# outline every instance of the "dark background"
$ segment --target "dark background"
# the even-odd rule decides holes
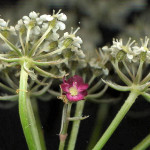
[[[150,131],[150,104],[141,97],[139,97],[136,101],[134,105],[131,110],[121,123],[106,145],[103,149],[106,150],[129,150],[145,137]],[[25,140],[20,122],[18,111],[18,105],[17,105],[10,109],[0,109],[0,150],[28,150]],[[60,130],[61,115],[63,104],[60,100],[54,98],[52,101],[45,102],[38,100],[39,108],[39,112],[41,119],[47,147],[48,150],[54,150],[58,149],[59,139],[58,135]],[[87,102],[84,111],[83,115],[91,115],[87,120],[82,121],[80,131],[77,142],[76,150],[85,150],[89,140],[96,115],[96,112],[99,106],[93,103]],[[97,43],[97,47],[105,44],[111,42],[113,37],[117,37],[117,35],[122,31],[119,29],[104,26],[100,21],[97,26],[102,35],[103,39],[103,43]],[[120,108],[128,94],[129,93],[125,93],[122,100],[118,103],[114,105],[115,104],[110,104],[109,113],[107,117],[107,120],[104,124],[103,131],[104,132]],[[150,2],[147,0],[147,7],[143,10],[137,11],[133,11],[127,16],[126,20],[126,24],[132,24],[134,16],[138,17],[145,11],[150,10]],[[6,0],[4,1],[0,1],[0,10],[4,10],[7,6],[7,8],[15,6],[19,2],[15,0]],[[69,12],[69,8],[66,3],[65,3],[60,6],[51,5],[47,5],[47,11],[50,12],[54,9],[58,10],[60,8],[65,11]],[[79,21],[81,16],[85,15],[84,11],[76,8],[76,10]],[[115,91],[110,89],[107,92],[113,96],[119,93]],[[44,4],[40,7],[46,7]],[[7,13],[6,11],[2,13]],[[15,9],[14,12],[15,15]]]

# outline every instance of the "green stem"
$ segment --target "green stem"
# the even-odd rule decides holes
[[[100,136],[102,129],[104,121],[105,122],[108,112],[109,108],[109,104],[101,104],[101,106],[100,104],[97,112],[96,119],[93,130],[92,134],[90,138],[89,144],[87,150],[91,150],[93,147],[97,142]]]
[[[29,54],[30,58],[33,54],[34,56],[34,52],[35,53],[37,49],[42,43],[46,38],[46,37],[49,33],[53,27],[50,25],[48,28],[39,40],[34,44],[32,49],[31,50]]]
[[[69,104],[64,104],[63,112],[62,121],[60,135],[59,133],[60,141],[59,150],[64,150],[66,138],[67,138],[67,133],[69,122],[68,117],[69,119],[70,115],[72,103],[67,103]]]
[[[27,90],[28,80],[28,74],[24,69],[23,65],[22,63],[21,70],[20,80],[19,93],[19,113],[22,126],[24,133],[28,146],[29,150],[42,150],[42,149],[38,132],[34,115],[31,104],[30,99],[30,98],[29,94]]]
[[[0,33],[0,38],[11,47],[12,50],[16,52],[18,56],[22,56],[22,54],[17,47],[14,46],[16,45],[14,45],[9,41]]]
[[[139,93],[135,91],[131,91],[131,92],[125,102],[116,116],[105,132],[103,135],[92,150],[101,150],[106,143],[109,139],[120,123],[131,107],[135,101],[139,94]]]
[[[6,90],[14,94],[16,94],[16,91],[13,89],[0,82],[0,87],[1,87]]]
[[[41,144],[42,150],[46,150],[45,140],[44,139],[44,135],[41,123],[40,118],[38,111],[37,99],[33,98],[31,102],[32,102],[33,110],[35,117],[36,122],[38,131]]]
[[[150,134],[148,134],[139,144],[132,149],[133,150],[144,150],[150,146]]]
[[[124,74],[122,72],[119,68],[118,63],[118,61],[115,61],[115,63],[112,62],[112,64],[115,69],[117,73],[120,78],[125,84],[130,85],[132,84],[131,80]]]
[[[77,120],[73,122],[73,124],[70,137],[68,146],[68,150],[74,150],[78,134],[80,124],[81,120]],[[79,101],[77,104],[75,113],[75,117],[78,117],[82,116],[83,108],[84,110],[85,101]]]

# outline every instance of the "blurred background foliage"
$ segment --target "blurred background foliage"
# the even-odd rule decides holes
[[[71,27],[76,28],[79,26],[81,28],[77,34],[82,38],[83,42],[82,48],[86,55],[86,57],[92,57],[96,56],[95,49],[102,46],[106,44],[111,44],[112,38],[119,37],[128,40],[129,36],[130,37],[138,41],[140,38],[149,37],[150,31],[150,2],[147,0],[81,0],[6,0],[4,1],[0,1],[0,12],[1,18],[4,18],[6,20],[10,20],[10,24],[15,24],[22,16],[27,15],[32,11],[39,12],[40,14],[47,13],[45,14],[51,13],[53,9],[57,10],[62,9],[62,12],[66,14],[68,18],[66,24],[67,28],[66,31],[70,31]],[[128,116],[130,116],[127,120],[122,123],[116,134],[114,134],[104,149],[105,150],[110,150],[115,148],[115,150],[126,150],[136,144],[148,133],[150,124],[150,118],[149,120],[150,113],[148,109],[147,103],[139,100],[130,112]],[[23,150],[27,150],[25,140],[21,128],[19,117],[17,111],[17,106],[11,109],[0,109],[0,123],[1,121],[0,130],[0,150],[19,150],[20,148]],[[62,105],[58,99],[57,101],[53,101],[45,102],[39,101],[39,107],[41,119],[43,126],[45,134],[46,143],[49,150],[55,150],[58,145],[58,138],[57,134],[59,133]],[[84,150],[89,140],[90,135],[92,126],[93,126],[96,112],[99,106],[91,103],[87,103],[84,112],[85,115],[90,115],[89,119],[83,121],[81,128],[81,132],[78,139],[77,144],[76,150]],[[110,108],[106,123],[104,125],[104,129],[106,128],[112,119],[119,109],[122,103],[120,103]],[[113,90],[109,89],[109,94],[114,96],[117,93]],[[128,142],[126,142],[122,139],[127,139]],[[118,144],[113,144],[115,140]],[[133,145],[133,138],[135,142]],[[129,140],[132,139],[132,142]],[[136,113],[132,112],[136,111]]]

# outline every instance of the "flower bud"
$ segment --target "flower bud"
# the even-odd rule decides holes
[[[56,41],[52,41],[54,42],[51,42],[49,46],[50,46],[50,50],[54,49],[58,47],[58,42]]]
[[[140,60],[144,62],[146,59],[146,52],[141,52],[140,55]]]
[[[70,46],[70,45],[73,41],[73,39],[69,38],[65,39],[65,41],[63,43],[63,44],[66,48]]]
[[[126,54],[124,51],[119,51],[116,56],[117,60],[119,61],[123,60]]]
[[[72,58],[70,57],[74,56],[74,52],[71,51],[71,49],[68,49],[64,50],[63,54],[65,58]]]

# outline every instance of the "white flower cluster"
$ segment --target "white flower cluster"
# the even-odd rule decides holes
[[[120,51],[122,51],[124,53],[125,57],[126,60],[130,62],[136,62],[140,60],[141,54],[146,54],[145,61],[148,60],[150,60],[150,49],[148,47],[149,42],[149,38],[145,37],[145,40],[141,39],[141,44],[139,47],[138,43],[135,42],[135,40],[133,41],[132,42],[130,37],[128,41],[124,46],[122,39],[118,40],[119,39],[113,39],[113,43],[111,47],[105,46],[101,49],[104,51],[106,51],[110,53],[112,57],[117,58]]]
[[[59,46],[61,47],[65,40],[67,39],[71,39],[72,40],[72,44],[71,45],[78,48],[81,48],[80,44],[82,44],[83,43],[81,38],[78,36],[77,37],[75,36],[76,32],[80,29],[78,27],[73,33],[73,29],[72,29],[70,34],[67,32],[65,32],[63,38],[59,40],[61,41]]]
[[[97,52],[98,53],[98,57],[97,58],[95,57],[91,58],[89,62],[89,64],[92,69],[101,70],[102,70],[104,75],[108,75],[109,73],[109,71],[107,67],[106,68],[106,64],[109,60],[109,55],[107,53],[103,52],[100,50],[99,49],[99,53]]]
[[[3,31],[7,31],[12,34],[15,35],[16,35],[16,32],[14,27],[12,26],[8,27],[8,25],[9,21],[6,22],[5,20],[0,18],[0,30]]]
[[[83,43],[81,38],[79,36],[75,36],[76,32],[80,29],[78,27],[73,33],[73,29],[72,27],[70,35],[68,32],[66,32],[64,33],[63,37],[59,40],[58,47],[60,48],[64,46],[69,47],[67,48],[71,48],[71,51],[75,53],[79,58],[84,58],[85,56],[85,55],[81,49],[79,48],[81,48],[81,44]]]
[[[32,42],[37,39],[44,34],[44,33],[48,28],[51,25],[52,27],[52,33],[46,38],[48,38],[53,41],[54,41],[58,40],[59,36],[60,35],[56,32],[59,30],[64,30],[66,27],[64,23],[62,22],[67,20],[67,16],[59,11],[56,15],[54,11],[53,15],[47,15],[45,14],[40,16],[39,13],[37,13],[33,11],[29,13],[29,16],[23,16],[23,18],[19,20],[17,25],[15,27],[16,30],[22,32],[20,31],[29,30],[27,29],[31,28],[30,33],[30,41]],[[50,24],[54,21],[55,21],[54,25],[53,25]]]
[[[66,27],[64,23],[63,22],[67,20],[67,16],[63,13],[58,12],[58,13],[53,12],[53,15],[45,15],[47,14],[41,15],[33,11],[31,12],[30,12],[28,16],[23,16],[18,22],[14,29],[16,33],[17,40],[14,38],[10,38],[17,41],[14,42],[13,42],[20,52],[24,54],[26,53],[27,54],[35,56],[40,57],[41,54],[41,58],[48,61],[53,57],[53,58],[57,57],[62,58],[66,58],[67,62],[69,59],[67,58],[71,58],[71,60],[78,60],[86,57],[85,56],[85,55],[81,49],[82,39],[78,36],[75,35],[79,28],[77,28],[74,32],[72,28],[70,33],[66,32],[60,37],[59,30],[64,30]],[[0,26],[2,23],[2,25],[7,27],[7,23],[4,20],[0,20]],[[50,53],[50,56],[44,54],[49,53]]]

